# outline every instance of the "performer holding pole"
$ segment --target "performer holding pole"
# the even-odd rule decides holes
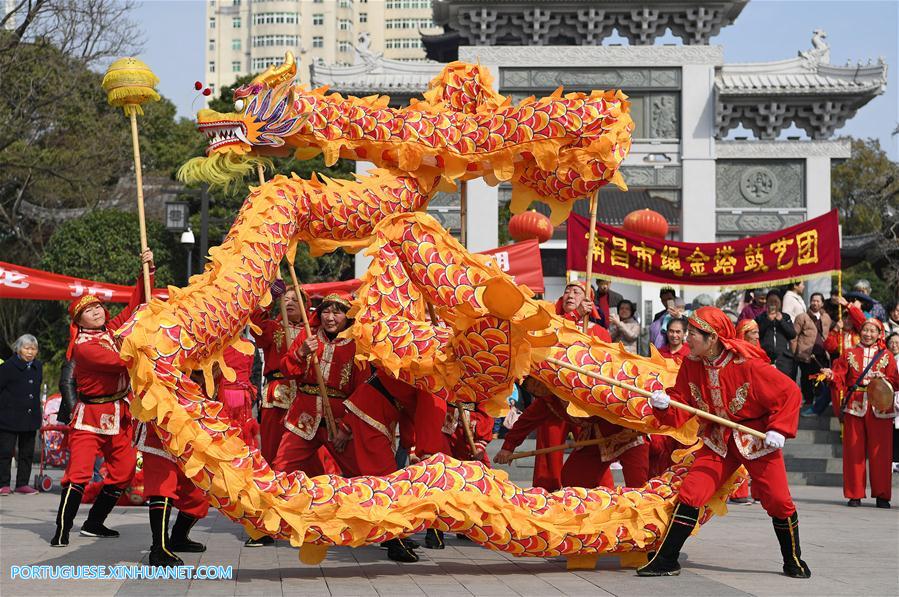
[[[786,437],[795,437],[802,395],[796,383],[771,366],[765,353],[758,347],[735,338],[734,326],[722,310],[708,306],[694,311],[689,318],[688,344],[691,354],[682,364],[674,387],[653,392],[649,400],[656,416],[663,424],[679,426],[686,422],[688,412],[672,408],[672,398],[723,418],[740,422],[766,435],[763,439],[716,424],[701,424],[699,435],[705,445],[696,453],[696,458],[680,487],[679,498],[661,545],[650,562],[636,571],[641,576],[672,576],[680,573],[679,556],[681,548],[697,524],[701,509],[740,465],[745,466],[763,507],[771,517],[782,555],[784,575],[796,578],[810,578],[809,566],[801,559],[797,512],[790,495],[782,450]]]

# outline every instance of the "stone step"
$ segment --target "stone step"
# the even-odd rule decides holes
[[[810,485],[836,487],[842,487],[842,474],[823,472],[801,472],[791,471],[787,473],[788,480],[791,485]]]
[[[792,440],[788,440],[783,450],[785,457],[802,458],[842,458],[842,444],[797,443]]]
[[[826,414],[814,417],[804,417],[800,416],[799,421],[799,429],[814,429],[834,431],[840,431],[840,423],[838,419],[831,414],[831,410],[829,407]]]
[[[798,429],[795,439],[789,440],[796,444],[824,444],[833,445],[841,443],[841,440],[839,431],[834,431],[815,429]]]
[[[785,455],[785,459],[786,469],[791,472],[818,472],[842,474],[842,460],[835,458],[795,458]]]

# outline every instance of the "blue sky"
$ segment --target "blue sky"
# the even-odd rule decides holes
[[[838,65],[883,57],[889,66],[887,91],[864,107],[836,134],[847,134],[859,137],[876,137],[894,160],[899,159],[899,135],[890,136],[899,121],[899,90],[896,85],[899,68],[899,3],[894,0],[752,0],[734,23],[713,39],[711,43],[724,46],[726,62],[747,62],[785,59],[796,55],[797,51],[811,48],[812,30],[819,28],[827,32],[831,51],[831,62]],[[204,0],[145,0],[133,15],[144,32],[145,48],[141,56],[161,78],[160,92],[177,104],[180,115],[193,117],[195,110],[191,106],[196,94],[192,84],[204,76],[204,36],[205,4]],[[659,43],[680,43],[669,34]]]

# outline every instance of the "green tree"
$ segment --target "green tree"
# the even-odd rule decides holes
[[[114,210],[97,210],[66,222],[59,226],[49,240],[38,267],[57,273],[103,282],[126,285],[134,285],[140,274],[140,241],[137,215]],[[29,330],[40,339],[42,357],[54,375],[63,360],[68,340],[68,317],[65,304],[48,301],[35,304],[30,317]],[[164,287],[175,282],[183,278],[183,274],[173,263],[172,238],[170,233],[158,222],[148,222],[148,243],[153,248],[156,267],[156,287]],[[113,313],[122,306],[114,305]]]
[[[851,139],[852,154],[850,159],[832,168],[832,204],[839,210],[844,236],[872,235],[869,258],[844,272],[844,286],[850,286],[859,278],[867,278],[872,284],[872,290],[876,298],[886,301],[893,300],[899,295],[899,164],[890,160],[877,139]]]
[[[41,258],[41,267],[60,274],[118,284],[133,284],[140,271],[140,240],[137,214],[113,210],[97,210],[61,224],[51,237]],[[160,223],[149,221],[147,225],[148,244],[153,249],[156,266],[156,286],[163,287],[175,282],[175,268],[172,262],[172,235]]]

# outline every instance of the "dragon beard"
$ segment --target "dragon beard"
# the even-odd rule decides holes
[[[179,168],[177,175],[178,180],[186,184],[206,183],[212,188],[219,188],[226,190],[238,183],[243,184],[244,179],[255,172],[258,164],[262,164],[266,168],[273,169],[271,159],[250,155],[227,152],[225,153],[214,153],[210,156],[192,158]]]

